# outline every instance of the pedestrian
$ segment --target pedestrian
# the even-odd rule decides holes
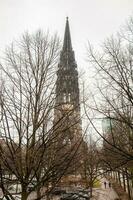
[[[104,183],[105,188],[106,190],[106,180]]]
[[[111,188],[111,183],[109,181],[109,188]]]

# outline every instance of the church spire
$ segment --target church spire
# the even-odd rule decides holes
[[[72,48],[71,38],[70,33],[68,17],[66,20],[66,24],[64,38],[63,47],[60,56],[60,61],[58,65],[57,77],[56,88],[56,94],[57,96],[56,101],[58,105],[68,103],[74,105],[79,111],[79,93],[78,80],[78,76],[77,65],[75,59],[74,52]]]
[[[68,16],[66,19],[65,35],[64,36],[63,50],[64,51],[71,51],[72,49],[71,38],[69,25]]]

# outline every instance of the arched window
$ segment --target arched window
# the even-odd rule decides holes
[[[70,147],[71,143],[71,140],[69,138],[68,140],[68,144]]]
[[[66,103],[66,93],[64,93],[63,96],[63,102]]]
[[[66,137],[65,139],[64,137],[63,144],[63,145],[67,145],[71,146],[71,142],[70,138]]]
[[[66,81],[64,79],[63,85],[65,89],[66,87]]]

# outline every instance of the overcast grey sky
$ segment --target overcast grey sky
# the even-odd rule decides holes
[[[95,44],[99,44],[108,36],[120,29],[119,28],[132,13],[133,15],[133,0],[0,0],[0,51],[4,49],[5,45],[9,44],[14,38],[18,38],[24,31],[28,30],[31,32],[39,28],[43,29],[44,31],[48,29],[53,32],[58,32],[59,36],[63,39],[66,16],[70,17],[69,18],[73,47],[75,51],[77,63],[81,66],[84,65],[85,54],[86,52],[85,46],[87,41],[88,40]]]

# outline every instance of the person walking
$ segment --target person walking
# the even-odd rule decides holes
[[[106,181],[104,181],[104,186],[106,190]]]

